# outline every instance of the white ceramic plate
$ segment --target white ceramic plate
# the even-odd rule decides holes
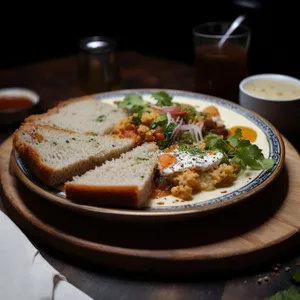
[[[254,113],[236,104],[222,99],[196,93],[181,91],[163,89],[173,97],[173,101],[190,104],[202,110],[207,106],[214,105],[219,109],[221,116],[227,128],[235,126],[244,126],[249,127],[255,130],[257,134],[257,138],[255,142],[262,150],[265,157],[271,158],[275,160],[274,168],[268,170],[258,171],[246,170],[236,181],[233,186],[200,193],[194,196],[192,201],[180,201],[176,198],[172,196],[164,197],[159,199],[151,200],[145,209],[138,210],[113,209],[76,204],[65,198],[65,194],[63,191],[47,187],[36,179],[27,169],[15,151],[12,159],[17,176],[30,188],[45,198],[55,203],[74,210],[84,213],[89,213],[101,217],[126,220],[145,220],[161,218],[164,219],[174,218],[176,219],[202,213],[221,208],[242,200],[250,196],[259,191],[273,181],[280,171],[283,165],[284,157],[284,145],[280,135],[274,127],[266,120]],[[109,92],[96,95],[98,100],[110,103],[123,99],[126,94],[135,93],[142,95],[145,100],[150,100],[151,93],[161,91],[157,89],[140,89],[136,90],[124,90],[113,92]]]

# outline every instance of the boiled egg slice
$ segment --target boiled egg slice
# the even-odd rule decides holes
[[[167,153],[159,150],[157,154],[158,154],[158,167],[161,175],[166,176],[179,172],[181,172],[192,168],[196,170],[200,170],[205,171],[214,167],[218,166],[221,162],[223,158],[223,154],[221,152],[213,151],[206,151],[200,154],[193,154],[185,151],[175,150]]]

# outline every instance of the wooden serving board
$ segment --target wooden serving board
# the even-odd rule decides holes
[[[268,187],[248,200],[210,215],[188,221],[175,222],[171,223],[143,224],[125,223],[102,220],[67,210],[55,205],[31,192],[10,172],[9,161],[12,147],[10,138],[3,143],[0,148],[0,176],[4,194],[4,204],[9,216],[27,233],[35,240],[42,243],[46,247],[62,252],[75,261],[132,271],[144,271],[148,274],[178,276],[192,274],[208,274],[214,272],[228,272],[252,267],[273,260],[295,248],[300,242],[299,230],[300,226],[300,158],[298,153],[288,141],[284,140],[286,148],[286,158],[285,165],[279,177]]]

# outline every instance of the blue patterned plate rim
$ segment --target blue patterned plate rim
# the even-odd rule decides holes
[[[173,213],[177,211],[179,213],[185,211],[193,210],[201,208],[219,206],[228,202],[232,203],[245,198],[257,192],[271,183],[280,172],[283,166],[283,162],[285,154],[284,144],[280,134],[274,126],[268,121],[254,112],[247,109],[237,104],[224,99],[208,95],[186,91],[170,89],[129,89],[117,91],[107,92],[92,95],[99,100],[108,100],[112,98],[121,97],[133,93],[148,96],[153,93],[161,90],[165,91],[174,97],[186,97],[195,100],[200,100],[209,102],[223,107],[228,108],[249,120],[261,129],[266,136],[269,144],[270,153],[269,158],[274,159],[275,163],[272,169],[262,171],[257,177],[246,185],[232,192],[203,202],[167,207],[153,207],[138,210],[139,213],[146,213],[148,214],[152,212],[156,214],[160,212],[165,213],[169,212]],[[64,193],[57,189],[46,186],[31,175],[19,157],[17,152],[14,150],[14,157],[18,167],[31,183],[45,192],[49,194],[58,201],[69,205],[89,208],[89,206],[76,204],[66,199]],[[90,207],[102,212],[133,213],[138,212],[135,210],[119,209],[98,207]]]

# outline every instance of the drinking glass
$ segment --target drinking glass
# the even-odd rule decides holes
[[[242,79],[248,76],[248,51],[251,34],[250,29],[246,26],[242,25],[236,29],[233,33],[221,47],[218,46],[218,43],[231,25],[229,22],[210,22],[195,26],[193,32],[195,56],[194,69],[194,91],[219,97],[234,102],[238,102],[239,88],[239,84]]]

